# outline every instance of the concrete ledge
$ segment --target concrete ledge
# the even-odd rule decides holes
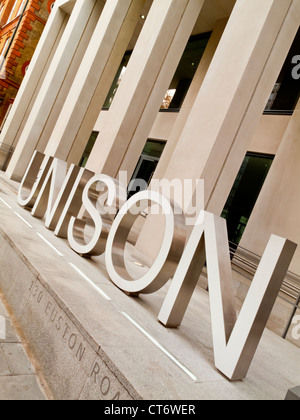
[[[12,309],[55,399],[75,400],[80,399],[96,400],[101,399],[191,400],[218,399],[250,400],[257,399],[284,399],[287,390],[300,383],[299,365],[300,361],[299,349],[269,331],[265,333],[247,379],[242,382],[229,382],[214,368],[208,296],[206,292],[199,288],[194,296],[181,328],[176,330],[167,330],[157,322],[157,315],[169,285],[155,294],[134,299],[123,294],[109,281],[102,259],[85,260],[73,253],[66,242],[57,238],[45,228],[43,222],[32,218],[29,213],[16,205],[16,196],[8,191],[4,193],[0,183],[0,288]],[[134,319],[150,336],[144,335],[129,319]],[[162,349],[166,349],[182,365],[174,363]],[[161,348],[156,347],[155,342],[160,343]],[[194,376],[188,375],[185,368]]]
[[[59,296],[54,290],[50,290],[46,280],[30,263],[1,231],[0,241],[1,257],[1,288],[7,300],[12,308],[20,326],[41,368],[55,399],[101,398],[101,396],[111,399],[134,399],[141,398],[116,368],[111,369],[107,366],[112,363],[102,352],[99,346],[78,322]],[[56,282],[66,279],[65,275],[56,270]],[[93,295],[89,296],[85,289],[85,298],[93,300]],[[80,308],[89,314],[88,303],[85,308]],[[68,281],[73,277],[69,272]]]

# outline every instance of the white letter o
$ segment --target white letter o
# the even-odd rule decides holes
[[[128,293],[135,294],[141,293],[148,294],[153,293],[165,285],[169,279],[173,277],[175,271],[184,249],[186,237],[185,230],[185,219],[183,213],[179,214],[174,214],[174,205],[164,197],[156,192],[150,191],[144,191],[135,195],[126,202],[115,219],[108,237],[105,256],[107,270],[110,277],[117,287]],[[126,241],[133,225],[140,213],[149,208],[153,204],[158,204],[162,210],[165,217],[165,230],[162,246],[154,263],[148,272],[138,279],[134,279],[127,271],[125,261],[125,249]],[[138,214],[133,214],[134,207],[139,203],[140,207]]]

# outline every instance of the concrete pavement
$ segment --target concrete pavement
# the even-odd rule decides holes
[[[11,319],[2,301],[0,300],[0,381],[0,400],[45,400],[46,396],[40,384],[34,367],[26,353],[24,346],[14,327]]]

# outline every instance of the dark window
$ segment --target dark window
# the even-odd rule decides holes
[[[110,107],[115,96],[122,79],[123,76],[125,72],[130,58],[132,53],[132,51],[128,52],[126,52],[123,58],[120,66],[113,82],[107,97],[103,106],[103,110],[108,110]]]
[[[138,192],[147,188],[150,183],[159,161],[165,147],[165,142],[158,141],[152,140],[148,140],[134,172],[133,176],[129,184],[128,189],[128,196],[130,197]]]
[[[79,166],[84,167],[85,167],[89,157],[95,144],[96,140],[98,136],[99,132],[95,131],[93,131],[89,140],[86,147],[79,164]]]
[[[177,111],[181,108],[189,88],[194,77],[211,35],[211,33],[206,33],[200,35],[192,36],[189,41],[184,52],[176,71],[168,91],[164,99],[161,109],[163,111],[167,110],[172,111]]]
[[[299,29],[278,79],[275,85],[266,107],[265,113],[274,114],[292,114],[296,106],[299,99],[300,93],[300,29]]]
[[[252,153],[248,152],[245,158],[230,194],[221,216],[227,220],[228,234],[231,245],[234,249],[239,244],[264,183],[274,159],[274,155],[265,155]]]
[[[168,91],[164,99],[161,109],[163,111],[169,110],[170,111],[178,111],[181,107],[193,79],[209,40],[211,35],[211,32],[199,35],[192,36],[189,41],[176,71]],[[127,67],[132,51],[129,51],[125,54],[105,102],[103,108],[105,110],[109,109],[117,91]]]

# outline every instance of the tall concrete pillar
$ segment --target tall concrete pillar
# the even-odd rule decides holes
[[[4,143],[15,147],[18,141],[26,120],[31,110],[35,99],[47,72],[49,65],[66,24],[69,16],[61,7],[55,7],[51,13],[31,61],[30,66],[25,76],[3,129],[0,136],[0,143]],[[64,1],[64,3],[72,3],[69,1]]]
[[[72,147],[72,156],[68,158],[74,163],[78,163],[94,127],[116,73],[127,48],[141,13],[146,0],[111,0],[106,3],[83,59],[53,131],[46,148],[45,153],[50,154],[66,161]]]
[[[89,21],[93,16],[93,11],[104,5],[103,0],[77,0],[72,11],[68,22],[59,44],[51,62],[49,68],[21,135],[17,146],[7,170],[7,174],[13,179],[20,180],[23,176],[34,150],[44,151],[45,144],[39,144],[40,139],[48,119],[59,95],[61,89],[65,81],[65,79]]]
[[[182,132],[165,172],[160,174],[160,178],[187,180],[203,179],[205,183],[204,208],[216,214],[221,214],[261,116],[293,41],[299,26],[300,16],[300,2],[296,0],[253,0],[249,1],[237,0],[225,30]],[[136,247],[150,260],[159,247],[158,242],[149,240],[149,226],[147,222]],[[187,209],[195,197],[183,195],[187,202],[182,203]],[[203,208],[196,208],[199,213]],[[202,196],[199,201],[202,206]]]
[[[299,26],[299,16],[300,2],[296,0],[253,0],[249,1],[237,0],[218,48],[180,138],[165,175],[169,179],[205,179],[205,207],[216,213],[220,213],[225,203],[268,99]],[[214,194],[220,180],[224,188],[218,188],[218,195]],[[218,203],[211,205],[214,198]]]
[[[257,254],[262,255],[271,234],[287,237],[299,245],[291,266],[291,271],[300,276],[300,225],[299,221],[300,207],[300,190],[299,186],[300,174],[300,146],[299,142],[300,134],[300,100],[287,128],[282,140],[274,161],[252,214],[241,242],[241,246]],[[256,232],[260,232],[259,236]]]
[[[227,23],[229,19],[223,19],[217,22],[199,65],[190,87],[181,108],[171,133],[161,158],[159,162],[153,178],[158,179],[163,178],[176,146],[180,138],[186,122],[196,99],[209,67],[217,48]]]
[[[101,131],[87,164],[87,168],[96,172],[102,172],[115,177],[120,170],[127,170],[129,177],[133,172],[139,157],[143,149],[150,131],[171,81],[202,7],[204,0],[154,0],[148,16],[136,45],[124,76],[110,109],[107,122]]]

